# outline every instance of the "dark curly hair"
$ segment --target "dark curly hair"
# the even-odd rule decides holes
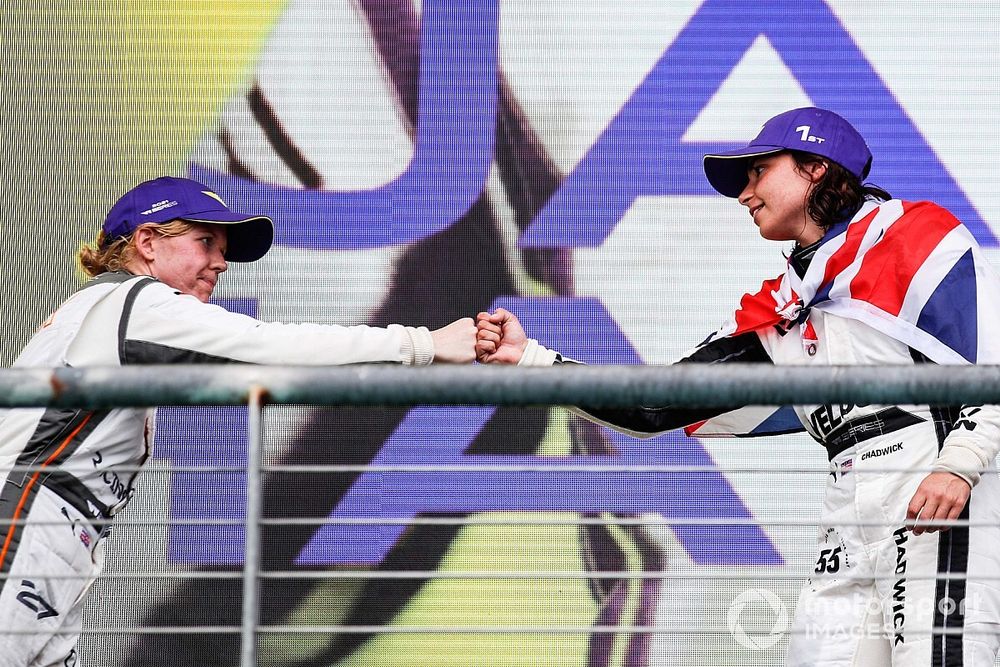
[[[800,169],[812,163],[823,163],[827,165],[827,169],[811,191],[807,204],[807,214],[825,230],[840,222],[853,216],[867,198],[886,200],[893,198],[887,191],[876,185],[863,184],[860,179],[840,165],[828,159],[811,153],[800,151],[788,151]]]

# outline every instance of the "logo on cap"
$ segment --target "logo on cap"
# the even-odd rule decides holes
[[[218,194],[210,190],[202,190],[201,192],[206,195],[215,199],[224,206],[229,207]]]
[[[807,125],[803,125],[795,128],[795,131],[800,133],[802,142],[806,142],[823,143],[826,139],[824,138],[808,134],[811,130],[811,126]]]
[[[148,209],[141,212],[142,215],[149,215],[165,209],[173,207],[178,205],[178,202],[174,200],[163,200],[154,204]]]

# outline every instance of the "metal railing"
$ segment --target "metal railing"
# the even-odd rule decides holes
[[[2,370],[0,374],[0,407],[35,406],[94,408],[116,406],[171,405],[248,405],[252,388],[260,386],[267,403],[326,405],[588,405],[604,407],[638,405],[714,406],[846,403],[865,404],[927,403],[945,405],[1000,402],[1000,366],[948,366],[926,365],[882,367],[871,366],[787,367],[751,364],[709,365],[685,364],[669,366],[563,366],[556,368],[521,368],[486,366],[443,366],[416,368],[385,365],[360,365],[336,367],[292,367],[225,365],[185,365]]]
[[[385,365],[322,367],[179,365],[161,366],[0,370],[0,407],[100,408],[150,406],[249,405],[247,485],[243,571],[231,575],[242,578],[241,665],[256,665],[259,618],[259,581],[266,576],[260,572],[262,511],[262,472],[289,467],[262,465],[262,411],[266,404],[353,405],[581,405],[604,407],[644,405],[713,406],[848,403],[859,404],[922,404],[943,405],[1000,403],[1000,367],[969,366],[827,367],[816,368],[745,365],[710,366],[697,364],[672,366],[564,366],[557,368],[521,368],[473,366],[441,366],[417,369]],[[591,626],[580,628],[556,626],[551,628],[464,628],[454,632],[658,632],[657,626],[631,628]],[[592,577],[677,577],[662,573],[601,573],[529,572],[522,576]],[[422,632],[422,627],[386,628],[331,626],[312,630],[346,632]],[[477,523],[473,518],[406,518],[406,522]],[[305,469],[348,471],[372,466],[298,466]],[[427,572],[391,572],[382,575],[400,578],[426,576]],[[450,573],[454,577],[487,577],[491,573]],[[655,472],[657,466],[623,466],[623,470],[648,469]],[[776,573],[772,578],[794,578],[800,574]],[[233,628],[203,628],[208,632],[231,632]],[[413,464],[385,469],[419,469]],[[702,526],[713,520],[704,518],[692,520]],[[303,631],[290,626],[279,630],[292,633]],[[305,520],[311,523],[333,522],[337,519]],[[727,524],[747,519],[716,519]],[[705,632],[695,627],[684,632]]]

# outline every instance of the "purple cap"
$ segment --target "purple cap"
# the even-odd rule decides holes
[[[106,244],[117,238],[130,236],[140,225],[148,223],[163,224],[174,220],[227,225],[227,249],[225,257],[228,261],[249,262],[259,259],[269,250],[273,240],[273,222],[267,216],[239,214],[230,210],[219,195],[200,183],[186,178],[162,177],[140,184],[123,195],[110,210],[102,227]]]
[[[757,136],[744,148],[704,156],[704,170],[709,181],[715,190],[728,197],[738,197],[748,183],[747,164],[753,158],[786,150],[802,151],[828,158],[841,166],[860,180],[864,179],[870,171],[872,155],[864,139],[847,120],[833,112],[815,107],[805,107],[784,112],[767,121]]]

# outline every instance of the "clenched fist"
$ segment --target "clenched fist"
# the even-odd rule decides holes
[[[477,316],[477,325],[478,329],[476,345],[476,358],[480,363],[518,364],[529,340],[518,319],[511,312],[499,307],[494,313],[481,312]]]

